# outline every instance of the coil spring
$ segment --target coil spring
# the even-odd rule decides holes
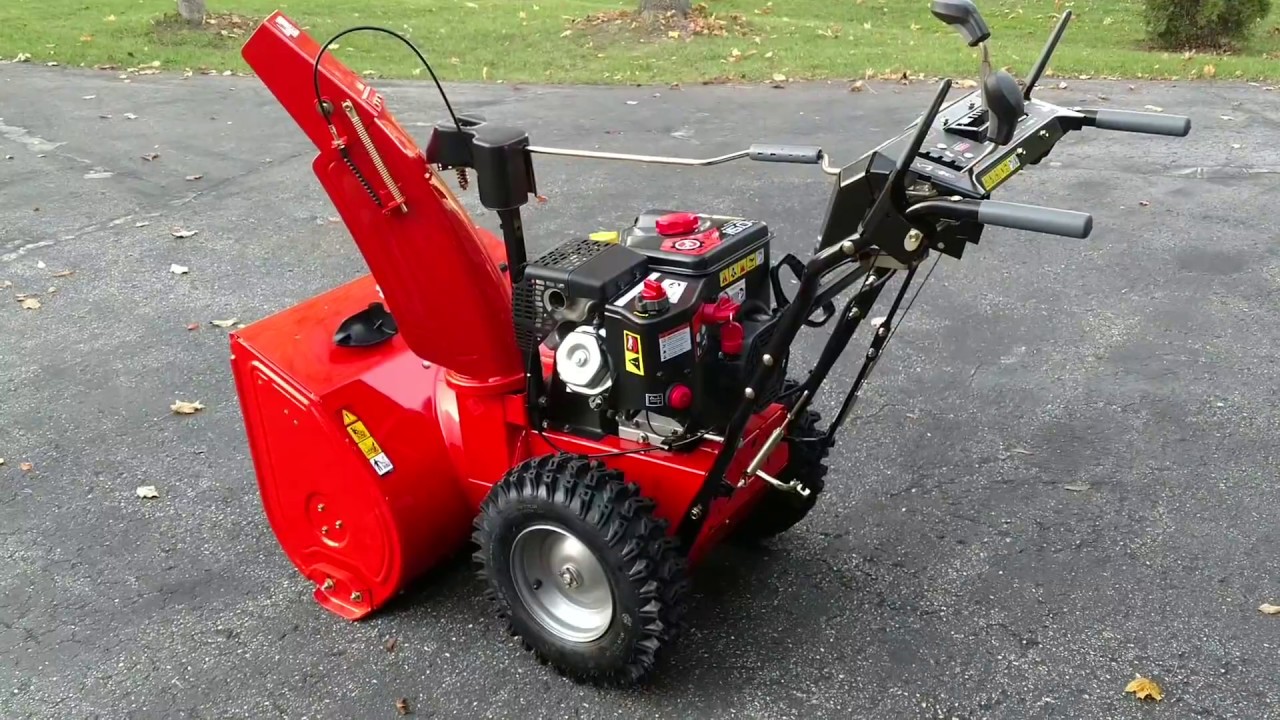
[[[378,207],[382,207],[383,203],[372,186],[364,176],[352,160],[345,147],[339,149],[344,161],[355,176]]]
[[[469,186],[469,178],[466,169],[460,167],[455,169],[455,171],[460,189],[466,191]]]
[[[403,206],[404,199],[398,187],[391,176],[367,131],[353,104],[349,101],[343,101],[343,107],[351,121],[358,137],[364,146],[381,178],[394,199],[401,204],[401,210],[407,209]]]

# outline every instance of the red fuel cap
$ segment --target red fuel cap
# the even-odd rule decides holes
[[[665,289],[659,281],[652,279],[647,279],[643,281],[643,286],[640,297],[642,301],[653,302],[660,301],[667,298],[667,294]]]
[[[677,212],[664,215],[656,220],[655,225],[659,234],[665,237],[687,235],[697,230],[701,223],[701,219],[696,214],[685,212]]]
[[[667,397],[667,405],[673,409],[680,411],[687,410],[692,404],[693,398],[693,394],[690,388],[681,384],[676,384],[669,389]]]

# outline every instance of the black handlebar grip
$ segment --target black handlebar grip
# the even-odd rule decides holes
[[[1093,220],[1091,214],[1058,209],[988,200],[982,201],[978,209],[978,219],[980,223],[1010,228],[1083,239],[1088,237],[1092,231]]]
[[[814,146],[781,145],[763,144],[754,144],[749,147],[748,155],[751,160],[755,161],[806,164],[817,164],[821,162],[823,152],[821,147]]]
[[[1191,127],[1191,119],[1185,116],[1165,115],[1157,113],[1104,109],[1094,110],[1094,125],[1101,129],[1178,137],[1184,137],[1189,134]]]

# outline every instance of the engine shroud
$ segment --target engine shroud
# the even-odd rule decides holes
[[[532,399],[547,427],[590,435],[644,432],[657,438],[723,427],[741,399],[746,379],[759,361],[774,326],[769,279],[771,233],[765,223],[738,218],[655,210],[644,212],[614,240],[572,239],[530,262],[514,294],[516,334],[527,360],[541,359],[546,400]],[[580,384],[570,388],[549,364],[559,344],[572,334],[574,344],[584,341],[583,327],[599,337],[612,379],[599,393],[584,392]],[[660,311],[640,302],[647,281],[661,285],[666,298]],[[707,311],[719,301],[736,308],[732,321],[741,327],[741,343],[736,341],[737,328],[727,328],[723,316]],[[756,388],[756,402],[763,408],[779,392],[779,388]]]

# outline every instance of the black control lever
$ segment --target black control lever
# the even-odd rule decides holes
[[[1065,32],[1068,24],[1073,16],[1073,12],[1069,8],[1063,12],[1060,19],[1032,70],[1026,79],[1023,95],[1025,100],[1030,100],[1034,89],[1046,70],[1054,52]]]
[[[1091,214],[1066,210],[998,201],[956,198],[923,201],[912,206],[905,212],[909,219],[935,218],[952,220],[975,221],[983,224],[1081,239],[1087,238],[1091,234],[1093,223]]]
[[[979,12],[972,0],[932,0],[931,11],[936,18],[956,28],[970,47],[976,47],[990,38],[991,33],[984,19]]]
[[[1081,109],[1075,110],[1085,116],[1083,125],[1101,129],[1176,137],[1185,137],[1190,133],[1191,121],[1189,117],[1154,113],[1107,109]]]

